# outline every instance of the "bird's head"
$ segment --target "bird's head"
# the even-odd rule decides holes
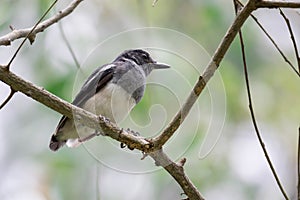
[[[159,63],[155,61],[151,58],[149,53],[141,49],[136,49],[132,50],[127,50],[120,54],[115,60],[116,61],[124,61],[124,62],[128,61],[133,62],[142,68],[146,74],[147,75],[149,75],[152,70],[157,69],[163,69],[170,68],[170,66],[162,63]]]

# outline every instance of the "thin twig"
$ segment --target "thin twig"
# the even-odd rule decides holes
[[[275,179],[276,179],[277,184],[279,187],[285,199],[289,199],[286,194],[281,184],[274,167],[273,166],[270,158],[267,152],[265,145],[259,132],[258,126],[257,125],[253,108],[251,98],[251,96],[249,82],[247,68],[244,63],[244,68],[245,78],[246,82],[248,99],[249,103],[249,107],[251,114],[252,121],[258,138],[260,144],[262,148],[268,163]],[[244,48],[243,46],[242,48]]]
[[[9,102],[16,92],[16,91],[11,88],[10,90],[10,94],[9,95],[5,100],[0,106],[0,110]]]
[[[298,170],[297,168],[298,180],[298,189],[297,187],[298,193],[298,200],[300,200],[300,126],[298,129],[298,155],[297,166]]]
[[[26,41],[28,39],[29,39],[31,44],[33,43],[35,37],[35,33],[34,35],[33,32],[36,28],[49,12],[57,2],[59,0],[55,0],[45,12],[42,16],[32,28],[27,34],[12,57],[9,62],[6,66],[8,70],[9,70],[9,69],[11,65],[11,64]]]
[[[229,28],[226,34],[223,38],[219,46],[212,57],[208,65],[196,84],[185,102],[181,108],[173,119],[163,131],[160,135],[154,138],[152,142],[154,143],[155,148],[161,148],[169,139],[179,127],[183,122],[193,105],[200,95],[205,87],[207,83],[214,74],[218,67],[220,63],[240,28],[249,16],[252,11],[256,9],[255,5],[255,1],[249,1],[246,5],[238,15],[232,24]]]
[[[239,30],[239,36],[241,48],[243,64],[244,68],[244,73],[247,91],[247,94],[249,103],[249,107],[251,115],[253,126],[254,124],[255,131],[261,147],[263,150],[263,151],[273,175],[276,180],[277,184],[279,187],[281,192],[286,200],[288,200],[289,199],[282,185],[278,176],[272,163],[269,155],[266,148],[262,138],[259,131],[255,117],[254,110],[252,104],[252,99],[251,95],[250,86],[248,75],[247,65],[246,58],[245,47],[243,37],[241,30]],[[233,0],[235,6],[235,10],[237,13],[237,4],[235,0]]]
[[[67,16],[75,10],[75,8],[84,0],[75,0],[69,4],[66,8],[61,11],[60,11],[55,15],[44,21],[38,24],[38,25],[30,35],[35,35],[38,33],[42,32],[50,26],[54,24],[63,18]],[[28,34],[33,28],[32,26],[31,28],[27,28],[23,29],[15,30],[1,37],[0,38],[0,46],[4,45],[6,46],[11,45],[11,42],[17,39],[21,38],[25,38]]]
[[[299,78],[300,76],[300,74],[289,59],[287,57],[279,47],[276,43],[275,41],[266,30],[259,21],[253,14],[250,15],[251,17],[256,23],[263,32],[271,42],[280,54],[286,63],[288,63],[288,64],[292,69],[298,76]],[[239,0],[238,3],[242,6],[244,6]]]
[[[65,42],[66,45],[72,57],[72,59],[73,59],[78,70],[81,70],[81,68],[78,60],[73,49],[66,36],[62,25],[62,22],[58,22],[59,29],[64,42]]]
[[[256,7],[263,8],[280,8],[278,7],[285,8],[300,8],[300,4],[299,2],[291,1],[282,1],[266,0],[260,0],[258,1],[257,1],[256,5],[258,6]]]
[[[288,28],[290,35],[293,45],[294,49],[297,62],[298,66],[298,69],[300,73],[300,59],[298,51],[297,45],[292,29],[291,25],[289,20],[282,10],[282,9],[279,8],[280,13],[284,19]]]

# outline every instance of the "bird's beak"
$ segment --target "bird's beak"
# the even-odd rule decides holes
[[[165,69],[170,68],[170,66],[166,64],[162,63],[160,63],[154,62],[156,63],[152,63],[150,64],[153,69]]]

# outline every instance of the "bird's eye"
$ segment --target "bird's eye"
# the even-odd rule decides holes
[[[144,54],[142,54],[142,58],[146,60],[148,59],[148,55]]]

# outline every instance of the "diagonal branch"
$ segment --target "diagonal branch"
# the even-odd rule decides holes
[[[204,200],[200,193],[185,174],[183,167],[185,163],[185,158],[180,162],[179,163],[175,163],[164,153],[162,149],[161,149],[148,154],[155,160],[156,165],[161,166],[179,183],[185,194],[190,198],[187,199],[192,200]]]
[[[300,8],[300,2],[290,1],[281,1],[265,0],[261,0],[257,1],[257,4],[256,4],[258,8],[280,8],[278,7],[285,8]]]
[[[0,110],[9,102],[16,92],[16,91],[11,88],[10,93],[3,103],[0,105]]]
[[[276,43],[275,41],[262,25],[258,20],[253,14],[250,15],[251,17],[256,23],[263,32],[271,42],[280,54],[284,60],[292,69],[298,76],[299,78],[300,76],[300,71],[299,73],[291,62],[279,47]],[[244,6],[240,1],[236,1],[240,4],[239,5],[243,7]]]
[[[242,10],[237,16],[232,24],[229,28],[226,34],[223,38],[219,46],[215,52],[204,72],[202,76],[200,76],[198,81],[191,92],[189,96],[182,107],[177,113],[173,119],[160,135],[153,139],[153,141],[155,148],[161,148],[169,139],[179,127],[183,122],[193,105],[205,87],[207,83],[214,74],[224,56],[231,44],[238,32],[238,31],[249,16],[256,8],[255,1],[250,0]]]
[[[282,10],[282,9],[281,10],[279,7],[280,13],[284,19],[288,28],[292,42],[294,49],[297,62],[298,66],[299,74],[300,72],[300,59],[298,51],[297,45],[293,32],[289,19],[288,19]]]
[[[9,69],[13,61],[16,57],[19,52],[24,44],[25,44],[25,43],[28,38],[31,44],[34,42],[35,38],[34,30],[36,29],[36,28],[45,17],[47,15],[57,2],[59,0],[55,0],[42,16],[37,22],[30,30],[26,35],[25,37],[15,52],[10,60],[6,66]]]
[[[252,101],[250,87],[249,79],[248,74],[246,58],[245,48],[242,31],[240,29],[239,32],[239,37],[242,55],[242,59],[244,68],[244,74],[246,85],[248,99],[250,112],[251,114],[252,122],[254,126],[256,133],[258,139],[261,147],[265,155],[267,161],[275,179],[278,186],[279,186],[280,190],[283,195],[285,199],[289,199],[282,185],[278,176],[272,163],[269,155],[266,148],[259,131],[255,117],[254,110],[252,105]],[[242,6],[238,4],[236,0],[233,0],[235,7],[235,11],[237,14],[238,10],[238,6]]]
[[[75,10],[75,8],[84,0],[75,0],[70,4],[63,10],[58,12],[57,14],[50,18],[40,23],[37,26],[31,34],[34,35],[35,35],[38,33],[42,32],[47,28],[57,22],[71,13]],[[25,38],[30,32],[33,28],[33,27],[29,28],[21,29],[18,30],[14,30],[11,32],[1,37],[0,38],[0,46],[4,46],[3,45],[7,46],[11,45],[11,42],[17,39],[21,38]],[[32,43],[34,41],[34,37],[33,36],[33,40]]]
[[[249,109],[251,114],[251,118],[255,129],[256,134],[263,151],[269,165],[274,177],[276,180],[277,184],[286,200],[288,200],[289,199],[283,188],[282,184],[281,184],[271,160],[269,156],[266,148],[262,138],[259,131],[255,116],[252,104],[250,87],[249,80],[248,76],[247,67],[245,64],[245,60],[244,63],[244,68],[245,78],[247,90],[248,99],[249,103]]]
[[[82,71],[80,65],[80,64],[74,51],[64,31],[63,27],[62,22],[59,22],[58,24],[61,36],[62,36],[62,38],[66,45],[71,55],[76,67],[77,67],[78,70]]]

